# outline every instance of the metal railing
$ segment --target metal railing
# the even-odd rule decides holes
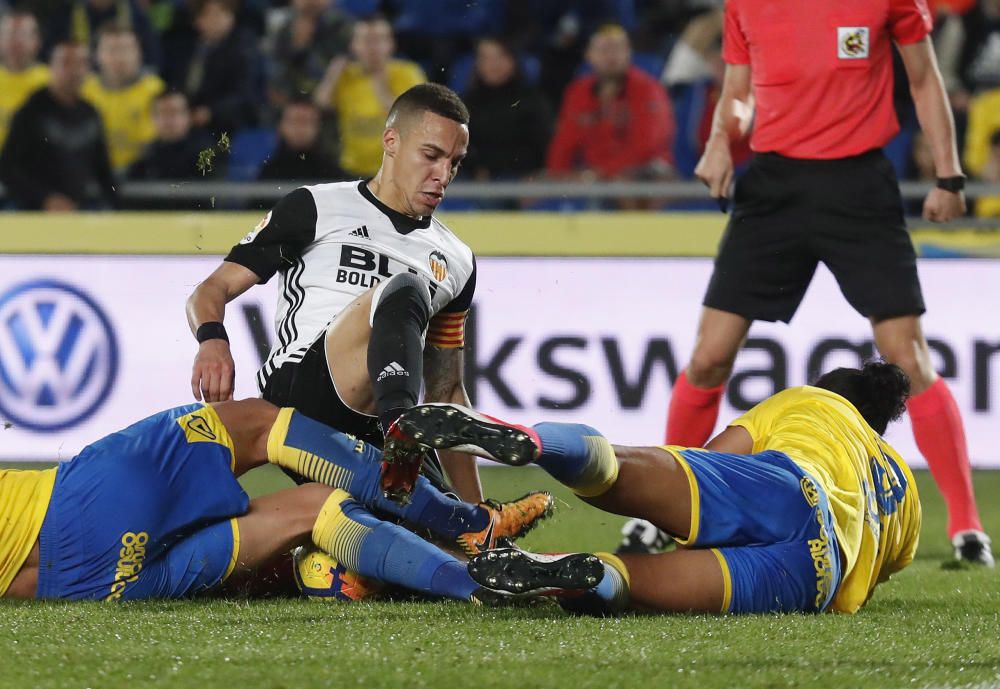
[[[545,181],[523,182],[457,182],[448,187],[447,196],[454,199],[491,201],[515,198],[576,198],[597,200],[667,198],[681,200],[706,200],[707,194],[705,186],[697,182],[620,182],[588,183]],[[276,200],[293,189],[303,185],[303,181],[233,182],[206,180],[169,182],[128,182],[122,185],[121,192],[123,198],[131,200],[199,200],[213,197],[218,201]],[[900,189],[905,200],[913,200],[924,197],[933,186],[929,182],[903,182]],[[971,197],[990,195],[1000,196],[1000,184],[974,182],[967,185],[966,196]]]
[[[550,201],[542,208],[559,210],[559,202],[564,200],[570,210],[608,210],[607,200],[651,200],[668,210],[692,210],[713,208],[705,186],[696,181],[587,183],[550,181],[513,182],[509,181],[481,182],[459,181],[448,187],[446,202],[457,200],[483,204],[485,209],[496,208],[499,202],[516,202],[509,207],[535,209],[531,201]],[[238,182],[208,179],[170,181],[124,181],[118,190],[123,207],[130,210],[183,209],[190,210],[268,208],[291,190],[310,183],[302,180]],[[923,200],[933,183],[907,181],[900,184],[902,197],[914,211],[914,203]],[[945,229],[949,227],[1000,229],[1000,218],[982,218],[966,217],[952,223],[935,225]],[[1000,196],[1000,183],[971,182],[967,185],[966,195],[969,200],[982,196]],[[3,188],[0,184],[0,199],[3,195]]]

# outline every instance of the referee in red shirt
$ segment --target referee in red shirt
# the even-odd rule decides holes
[[[962,420],[950,390],[934,370],[920,322],[924,307],[912,243],[905,227],[901,199],[893,168],[880,150],[899,130],[894,111],[891,41],[899,47],[921,127],[931,146],[938,182],[925,199],[923,217],[946,222],[965,214],[963,182],[951,113],[929,36],[933,21],[924,0],[726,0],[723,48],[726,72],[710,138],[695,172],[716,198],[726,197],[734,174],[730,146],[745,131],[753,98],[755,111],[751,147],[755,153],[748,170],[735,184],[733,209],[705,298],[694,354],[672,390],[666,440],[671,444],[702,447],[716,423],[721,395],[752,320],[790,321],[820,261],[831,270],[848,302],[872,323],[875,342],[882,355],[910,375],[913,393],[907,405],[916,440],[948,505],[948,531],[958,559],[993,566],[990,540],[983,531],[976,506]]]

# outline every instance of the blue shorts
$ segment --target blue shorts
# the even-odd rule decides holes
[[[158,413],[85,448],[78,456],[58,468],[55,485],[40,534],[40,561],[37,597],[79,600],[167,598],[189,597],[222,582],[235,565],[239,540],[235,518],[247,512],[250,500],[233,474],[234,461],[232,440],[212,407],[195,404]]]
[[[692,490],[691,532],[687,541],[679,540],[682,545],[714,549],[722,566],[726,589],[723,612],[748,613],[801,611],[820,612],[832,602],[841,577],[840,555],[827,496],[817,481],[782,452],[770,451],[749,455],[726,454],[697,449],[670,448],[687,474]]]

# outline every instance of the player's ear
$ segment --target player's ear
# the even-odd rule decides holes
[[[382,142],[384,153],[390,157],[394,157],[400,145],[400,131],[395,127],[388,127],[384,130]]]

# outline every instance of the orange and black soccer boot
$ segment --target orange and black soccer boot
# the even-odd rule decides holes
[[[489,516],[486,527],[480,531],[464,533],[457,537],[456,542],[465,554],[470,557],[495,547],[499,539],[515,539],[521,537],[533,528],[543,519],[551,514],[554,504],[554,499],[550,493],[543,491],[536,491],[527,494],[518,499],[502,503],[492,500],[488,500],[480,504],[481,508],[486,510]]]

